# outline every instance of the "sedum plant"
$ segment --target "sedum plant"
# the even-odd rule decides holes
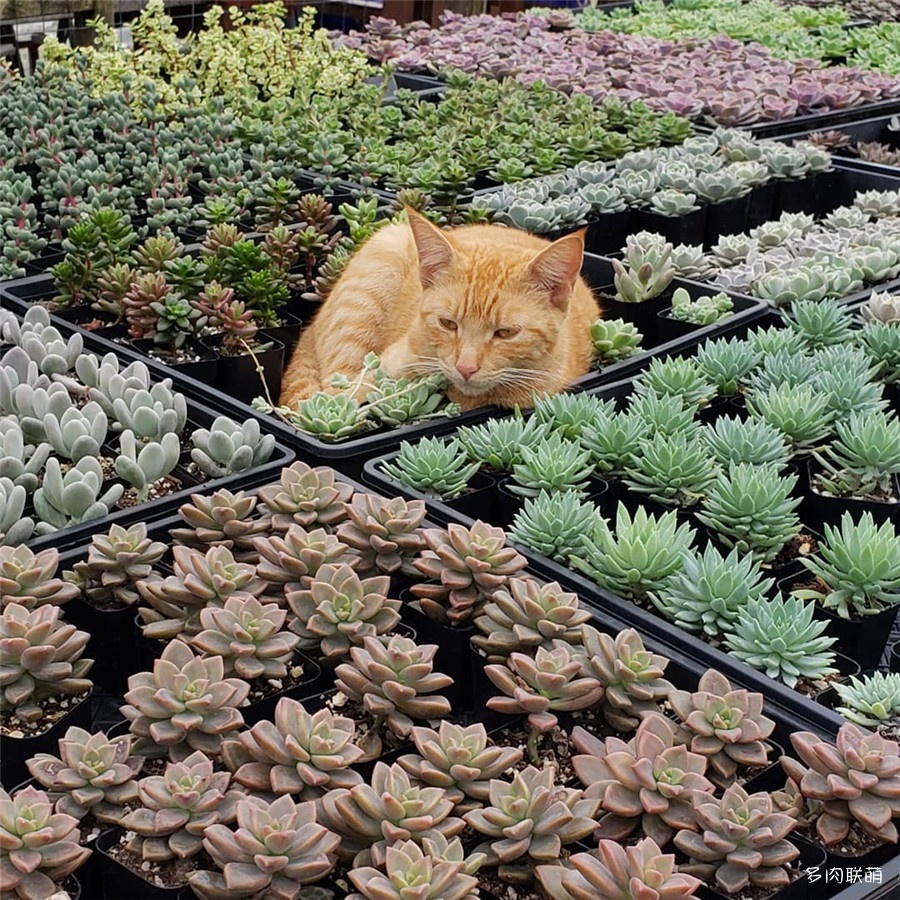
[[[130,723],[130,731],[138,739],[134,749],[139,753],[154,758],[167,756],[174,761],[183,760],[194,751],[201,751],[209,756],[216,756],[221,750],[222,741],[244,723],[239,708],[249,695],[249,685],[241,679],[224,678],[224,662],[221,657],[199,658],[183,641],[171,640],[154,663],[152,672],[143,672],[130,676],[122,714]]]
[[[511,471],[513,466],[520,461],[523,448],[536,446],[542,442],[550,432],[551,423],[539,420],[535,415],[525,419],[520,413],[506,418],[493,418],[479,425],[461,426],[458,431],[457,439],[471,459],[500,471]]]
[[[412,562],[417,553],[426,546],[420,528],[426,514],[425,502],[419,500],[406,500],[400,497],[385,499],[375,494],[358,492],[346,506],[347,521],[337,526],[336,535],[359,559],[358,570],[365,574],[401,574],[412,576],[416,573]]]
[[[88,859],[92,850],[79,844],[78,819],[58,811],[45,793],[30,785],[12,795],[0,788],[0,863],[2,867],[2,887],[5,895],[22,900],[39,900],[58,894],[61,883]]]
[[[290,796],[282,796],[271,802],[259,797],[245,796],[235,802],[236,829],[232,830],[221,823],[211,824],[203,835],[203,847],[221,871],[202,870],[189,875],[189,886],[202,900],[235,900],[249,896],[265,896],[295,900],[300,896],[303,885],[320,880],[332,870],[336,862],[340,837],[317,822],[316,804],[312,802],[295,803]]]
[[[0,546],[0,607],[13,602],[30,610],[45,604],[60,606],[79,595],[79,588],[56,577],[59,558],[59,551],[52,547],[36,553],[24,545],[14,546]]]
[[[534,497],[525,499],[508,530],[509,536],[514,540],[558,562],[566,562],[570,556],[582,552],[584,536],[593,532],[600,513],[594,503],[582,500],[576,493],[568,491],[556,492],[541,491]]]
[[[670,575],[681,567],[684,551],[690,548],[695,532],[685,523],[680,525],[673,510],[657,517],[648,513],[643,506],[639,507],[632,518],[624,504],[620,502],[617,511],[615,534],[604,519],[598,520],[592,535],[585,537],[582,554],[571,556],[571,563],[577,569],[584,572],[602,587],[620,595],[636,599],[646,598],[650,591],[657,590]]]
[[[900,716],[900,673],[894,672],[887,673],[876,671],[871,674],[859,677],[851,676],[847,683],[839,682],[834,685],[841,703],[836,710],[853,723],[874,730]]]
[[[458,440],[445,441],[439,438],[424,438],[413,444],[403,441],[394,460],[382,463],[382,468],[387,475],[429,496],[450,499],[460,495],[467,489],[468,483],[480,467],[480,463],[468,461],[465,451]]]
[[[555,767],[549,766],[539,770],[532,765],[515,773],[512,782],[495,779],[490,781],[488,805],[465,814],[465,823],[490,840],[478,846],[478,852],[485,852],[487,865],[509,864],[524,858],[535,861],[557,860],[564,845],[580,840],[593,833],[596,828],[595,816],[599,805],[597,800],[584,797],[581,791],[558,786],[555,782]]]
[[[783,432],[761,419],[721,416],[702,430],[701,436],[717,463],[726,471],[735,463],[758,465],[771,464],[779,470],[783,469],[791,459],[791,451]]]
[[[822,679],[837,672],[833,667],[834,653],[829,649],[836,639],[823,635],[828,622],[814,619],[814,606],[793,597],[749,600],[744,615],[739,618],[724,639],[729,651],[740,660],[793,688],[800,678]]]
[[[798,823],[790,815],[774,811],[771,797],[765,792],[750,794],[737,784],[726,789],[721,799],[710,797],[694,806],[699,831],[681,830],[674,837],[675,845],[690,857],[690,863],[679,867],[681,871],[694,875],[708,882],[714,882],[719,889],[729,894],[736,893],[749,885],[775,890],[790,884],[791,876],[786,866],[799,856],[800,850],[785,838]]]
[[[289,697],[281,697],[277,703],[272,721],[263,720],[225,741],[222,748],[222,756],[236,783],[255,793],[289,794],[314,798],[320,789],[347,788],[362,782],[362,777],[350,767],[363,758],[363,752],[356,740],[356,727],[353,719],[335,715],[327,706],[310,714],[300,702]]]
[[[487,731],[481,722],[466,726],[458,725],[448,720],[442,720],[437,730],[416,725],[410,734],[419,754],[400,755],[398,762],[412,777],[427,785],[442,788],[447,798],[458,809],[464,804],[471,805],[471,801],[487,801],[489,797],[490,780],[499,777],[522,758],[522,751],[515,748],[489,745]]]
[[[209,429],[196,429],[191,436],[192,443],[191,458],[201,471],[213,478],[239,473],[262,465],[270,458],[275,448],[275,436],[261,434],[259,422],[255,419],[248,419],[240,426],[226,416],[218,416]]]
[[[261,511],[270,517],[271,528],[279,533],[286,531],[291,524],[298,524],[306,528],[319,526],[332,527],[341,524],[347,517],[347,505],[354,493],[351,484],[336,481],[334,471],[327,467],[312,467],[301,461],[297,461],[282,469],[278,484],[263,486],[258,492]]]
[[[574,440],[568,439],[555,430],[533,447],[522,447],[519,462],[513,464],[509,490],[523,497],[533,497],[542,491],[571,491],[583,494],[587,487],[587,481],[591,474],[590,453]]]
[[[54,799],[57,812],[80,819],[89,814],[98,822],[116,824],[125,813],[125,806],[137,802],[139,793],[136,778],[141,773],[144,759],[131,753],[132,737],[128,734],[110,738],[102,731],[93,734],[77,726],[71,726],[58,742],[59,757],[46,753],[36,753],[27,763],[30,774]]]
[[[797,481],[797,475],[782,476],[774,464],[756,465],[745,463],[733,463],[726,472],[717,473],[697,514],[698,519],[712,529],[723,543],[744,553],[749,553],[758,562],[771,562],[779,555],[787,542],[800,531],[800,523],[796,511],[801,499],[790,496]]]
[[[53,605],[43,605],[31,610],[14,602],[6,605],[0,614],[0,652],[2,659],[0,670],[0,710],[27,724],[37,722],[49,714],[40,706],[46,699],[63,695],[78,696],[90,690],[92,685],[87,676],[94,660],[81,658],[91,635],[61,620],[61,609]]]
[[[424,613],[440,621],[448,621],[452,624],[464,622],[477,615],[488,596],[505,585],[510,577],[527,566],[527,560],[515,549],[506,545],[506,535],[502,529],[478,520],[470,528],[451,522],[446,529],[426,529],[423,533],[427,547],[413,563],[414,568],[422,575],[438,583],[415,584],[410,590],[418,599]]]
[[[572,854],[565,865],[542,865],[536,867],[537,879],[547,895],[562,900],[590,900],[599,896],[607,900],[679,900],[692,896],[701,883],[696,877],[677,871],[674,854],[663,854],[661,848],[651,838],[647,837],[633,845],[626,847],[615,841],[600,838],[596,852]]]
[[[881,842],[897,844],[898,832],[894,819],[900,814],[900,759],[898,743],[883,738],[851,723],[845,723],[838,732],[836,743],[831,743],[810,732],[795,732],[791,734],[791,743],[800,760],[783,755],[780,763],[785,772],[799,787],[804,798],[822,803],[815,818],[816,833],[826,847],[838,844],[846,838],[852,824],[858,823],[865,832]]]
[[[684,553],[681,568],[666,579],[658,590],[651,592],[650,598],[656,608],[682,629],[692,632],[700,632],[712,638],[728,632],[745,612],[747,604],[751,599],[761,599],[768,595],[774,583],[772,579],[763,579],[759,565],[752,557],[733,548],[725,558],[711,542],[701,553],[689,550]]]
[[[339,665],[335,671],[337,688],[349,698],[361,704],[379,722],[383,722],[393,731],[402,736],[409,734],[413,726],[413,719],[432,719],[447,715],[451,708],[448,700],[441,695],[426,696],[449,686],[454,681],[449,676],[433,671],[433,659],[439,648],[435,645],[418,645],[411,639],[396,635],[383,642],[375,637],[363,637],[362,647],[351,647],[350,662]]]
[[[674,690],[669,695],[669,703],[680,721],[682,730],[689,736],[689,749],[707,758],[710,778],[725,785],[734,780],[739,767],[762,767],[768,763],[768,751],[764,742],[773,732],[776,723],[763,714],[764,698],[762,694],[733,688],[727,678],[715,669],[708,669],[699,680],[696,691]]]
[[[579,726],[573,730],[572,741],[579,754],[572,757],[572,765],[585,790],[583,796],[599,800],[602,815],[596,834],[599,839],[622,840],[640,828],[645,836],[662,845],[669,842],[677,829],[697,829],[692,806],[702,801],[702,794],[713,794],[714,786],[705,776],[707,759],[677,742],[673,725],[661,714],[652,714],[641,721],[633,738],[627,742],[613,736],[600,740]]]
[[[817,553],[801,562],[824,585],[810,590],[794,590],[794,595],[803,600],[811,599],[845,619],[875,615],[900,603],[900,536],[890,519],[876,526],[870,511],[865,511],[856,524],[850,511],[843,514],[839,527],[823,525],[825,540],[819,545]]]
[[[379,636],[389,633],[400,620],[400,601],[386,598],[390,588],[390,579],[387,575],[361,579],[350,565],[335,565],[327,564],[320,567],[306,588],[286,591],[288,605],[295,618],[290,623],[291,630],[299,636],[300,647],[304,649],[319,648],[327,659],[339,659],[345,657],[352,646],[360,646],[366,636]]]
[[[615,363],[629,358],[640,352],[640,346],[643,340],[643,336],[631,322],[627,322],[622,319],[599,319],[590,326],[590,335],[595,361],[601,366]]]
[[[693,299],[685,288],[678,288],[673,292],[671,315],[673,319],[701,326],[713,324],[731,316],[734,303],[724,291],[711,295],[699,295]]]

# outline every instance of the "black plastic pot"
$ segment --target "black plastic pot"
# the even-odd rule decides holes
[[[90,673],[91,681],[115,695],[122,695],[127,689],[127,677],[134,671],[135,649],[134,609],[128,605],[113,609],[100,609],[90,605],[81,598],[77,598],[65,606],[64,615],[67,621],[92,635],[84,655],[95,660]]]
[[[599,215],[589,222],[585,240],[585,248],[588,253],[603,255],[619,251],[625,246],[625,238],[635,230],[633,226],[634,218],[634,210],[628,209],[620,212]]]
[[[775,204],[777,192],[777,182],[770,181],[765,184],[756,187],[751,191],[747,219],[747,230],[778,217],[775,213]]]
[[[805,520],[837,525],[845,513],[850,513],[854,521],[858,521],[864,512],[870,513],[875,523],[879,525],[888,521],[895,522],[900,521],[900,479],[896,475],[892,478],[894,502],[887,502],[851,497],[839,497],[823,493],[816,488],[816,475],[822,470],[818,465],[808,462],[806,475],[809,488],[799,512]]]
[[[900,639],[891,645],[888,656],[888,669],[892,672],[900,672]]]
[[[265,349],[253,348],[253,355],[248,352],[232,355],[223,352],[222,347],[224,339],[222,335],[214,335],[202,339],[201,343],[219,356],[215,382],[216,389],[242,403],[250,403],[256,396],[264,397],[267,390],[270,397],[277,398],[280,394],[283,370],[285,363],[285,345],[273,339],[266,341]],[[261,374],[257,367],[263,369]]]
[[[742,233],[747,231],[751,199],[749,193],[744,196],[709,205],[707,209],[705,239],[705,243],[709,245],[716,243],[721,236]]]
[[[10,789],[30,777],[26,764],[28,759],[41,752],[54,753],[58,750],[58,741],[69,727],[76,726],[90,730],[91,724],[91,691],[63,716],[42,734],[33,737],[17,738],[6,735],[2,737],[2,754],[0,754],[0,782],[5,788]]]
[[[153,351],[152,359],[169,370],[176,371],[182,375],[212,386],[216,384],[219,362],[219,354],[205,346],[202,342],[191,339],[186,341],[183,349],[185,353],[191,354],[191,358],[182,360],[163,351],[150,339],[130,340],[131,346],[140,354],[148,356]]]
[[[284,697],[287,697],[301,701],[320,692],[323,686],[322,681],[322,670],[317,663],[299,651],[294,652],[291,665],[302,665],[304,672],[302,682],[289,688],[279,691],[240,709],[246,727],[250,727],[263,719],[272,720],[278,701]]]
[[[707,215],[711,207],[703,206],[683,216],[664,216],[645,210],[634,210],[631,226],[631,234],[644,230],[664,235],[667,241],[675,245],[682,244],[702,244],[706,237],[708,226]],[[623,237],[618,248],[613,249],[620,249],[625,242]]]
[[[109,849],[119,842],[125,831],[122,827],[113,827],[100,834],[94,844],[105,897],[109,900],[161,900],[175,900],[186,885],[167,888],[150,883],[120,863],[109,855]]]
[[[286,366],[299,339],[305,321],[311,317],[312,311],[309,316],[299,315],[284,310],[279,313],[279,324],[274,326],[261,328],[259,334],[261,340],[269,340],[281,343],[284,347],[284,365]],[[317,310],[322,304],[308,304]],[[296,309],[298,304],[291,303],[292,309]],[[300,305],[309,302],[300,300]]]

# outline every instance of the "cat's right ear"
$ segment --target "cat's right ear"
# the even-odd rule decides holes
[[[419,259],[420,278],[423,287],[429,287],[436,281],[439,274],[449,266],[453,258],[453,249],[449,242],[438,227],[412,209],[406,208],[409,224],[416,246]]]

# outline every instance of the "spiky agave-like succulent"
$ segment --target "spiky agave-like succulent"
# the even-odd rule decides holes
[[[501,471],[511,471],[514,464],[521,461],[522,448],[536,446],[546,437],[550,430],[552,424],[532,416],[526,419],[519,413],[505,418],[493,418],[484,423],[477,425],[460,427],[457,438],[471,459]]]
[[[12,795],[0,788],[0,863],[2,867],[2,887],[4,894],[24,900],[37,900],[57,894],[59,884],[80,867],[92,853],[90,848],[79,846],[78,819],[55,810],[54,805],[45,793],[30,785]]]
[[[400,756],[398,762],[411,776],[428,785],[444,788],[447,797],[458,808],[468,799],[476,801],[487,801],[489,794],[489,782],[516,764],[522,757],[522,751],[516,748],[488,745],[488,736],[484,725],[478,722],[464,727],[444,719],[437,730],[420,726],[415,726],[410,734],[419,753]]]
[[[525,499],[508,530],[509,536],[514,540],[558,562],[566,562],[571,556],[582,553],[584,537],[592,533],[600,516],[599,510],[593,502],[582,500],[577,493],[569,491],[551,492],[541,490],[537,496]]]
[[[839,730],[835,744],[809,732],[793,732],[790,740],[800,760],[782,756],[781,764],[786,774],[798,784],[804,797],[822,803],[816,819],[816,833],[826,846],[837,844],[847,837],[852,823],[857,822],[866,833],[883,842],[897,844],[898,830],[894,820],[900,813],[900,745],[847,722]]]
[[[665,396],[680,396],[685,409],[695,409],[706,404],[716,393],[716,386],[707,379],[703,369],[696,359],[678,356],[664,359],[657,357],[652,360],[645,371],[636,379],[635,388],[638,394],[655,393]]]
[[[802,599],[812,599],[846,619],[877,614],[900,603],[900,536],[890,519],[876,526],[870,511],[865,511],[856,523],[850,511],[843,514],[839,527],[824,525],[825,539],[811,558],[801,559],[801,563],[825,585],[825,589],[795,590],[794,595]]]
[[[719,394],[723,396],[732,396],[738,392],[739,386],[746,377],[762,361],[762,353],[755,348],[748,339],[732,338],[719,338],[721,339],[704,341],[697,349],[696,358],[704,375],[714,384]]]
[[[474,636],[471,641],[493,661],[500,661],[516,650],[549,645],[550,640],[559,639],[574,644],[581,640],[581,625],[590,619],[590,613],[579,609],[579,600],[577,594],[565,591],[557,582],[542,584],[530,577],[512,577],[504,588],[495,591],[482,609],[482,614],[475,619],[475,625],[484,634]]]
[[[732,463],[745,463],[755,465],[772,464],[780,470],[789,462],[791,455],[790,448],[782,432],[761,419],[722,416],[702,430],[701,436],[717,462],[727,471]]]
[[[237,827],[234,831],[222,824],[210,825],[204,833],[203,846],[221,872],[206,870],[193,873],[189,878],[190,888],[204,900],[235,900],[250,896],[268,896],[282,900],[297,900],[303,885],[320,880],[335,867],[340,837],[317,822],[316,804],[312,801],[296,803],[287,795],[270,802],[258,797],[246,796],[238,799],[235,805]]]
[[[277,703],[272,721],[264,720],[223,743],[222,752],[224,763],[234,774],[234,781],[256,793],[289,794],[314,798],[320,789],[347,788],[362,782],[361,776],[349,767],[362,759],[364,752],[356,743],[356,728],[353,719],[335,715],[326,707],[310,714],[300,702],[289,697],[282,697]]]
[[[318,526],[323,527],[336,526],[347,518],[346,506],[353,494],[352,485],[336,481],[334,471],[327,467],[312,467],[301,461],[296,461],[290,466],[282,469],[278,484],[261,487],[258,493],[262,511],[271,515],[272,529],[282,533],[292,524],[299,524],[306,528]]]
[[[375,637],[363,637],[362,647],[351,647],[350,652],[351,661],[335,668],[336,687],[350,698],[362,704],[372,715],[386,723],[389,728],[403,736],[408,735],[413,726],[413,719],[433,719],[446,715],[450,710],[450,703],[444,696],[431,694],[453,684],[453,678],[433,670],[433,659],[438,649],[437,645],[417,645],[414,640],[400,636],[393,636],[385,643]]]
[[[54,547],[35,553],[25,545],[15,546],[0,546],[0,608],[8,603],[14,602],[29,609],[45,604],[61,605],[79,595],[78,586],[67,583],[56,577],[60,553]]]
[[[465,491],[469,481],[480,468],[480,463],[469,461],[466,452],[457,440],[446,441],[440,438],[423,438],[414,444],[402,441],[395,460],[381,463],[385,473],[396,480],[428,495],[451,500]]]
[[[548,423],[552,431],[569,441],[577,441],[585,430],[596,426],[608,415],[614,411],[615,406],[613,402],[588,393],[558,393],[556,394],[533,395],[534,416],[538,421]],[[536,444],[531,449],[536,449],[540,445]]]
[[[151,757],[168,756],[175,761],[184,759],[197,749],[213,757],[220,752],[222,741],[244,723],[239,708],[249,695],[249,685],[241,679],[224,678],[224,661],[219,657],[199,658],[183,641],[173,640],[168,643],[161,655],[154,663],[152,672],[143,672],[130,676],[122,714],[129,721],[131,733],[137,737],[136,752]]]
[[[505,586],[509,578],[527,565],[527,559],[506,543],[506,535],[502,529],[478,520],[469,528],[452,522],[446,529],[425,529],[423,534],[427,547],[413,563],[416,571],[439,584],[415,584],[410,591],[418,598],[424,612],[441,621],[464,622],[478,613],[482,604],[492,592]]]
[[[408,576],[416,574],[411,561],[426,545],[420,528],[426,514],[425,503],[420,500],[406,500],[400,497],[388,499],[369,493],[357,492],[346,506],[347,521],[338,526],[336,534],[360,559],[358,570],[365,574],[388,574],[401,573]]]
[[[747,407],[753,417],[762,419],[783,433],[790,444],[794,453],[810,452],[828,438],[833,428],[834,412],[828,409],[828,396],[822,391],[807,384],[794,385],[786,383],[758,392],[754,391],[747,395]]]
[[[566,865],[543,865],[535,867],[537,878],[547,895],[562,900],[593,900],[599,896],[607,900],[681,900],[692,895],[701,883],[699,879],[677,870],[674,854],[663,854],[661,848],[648,836],[632,846],[624,847],[617,841],[600,839],[596,852],[572,854]]]
[[[509,490],[523,497],[534,497],[542,491],[572,491],[583,495],[587,486],[587,481],[591,474],[590,453],[574,440],[568,439],[558,431],[554,431],[535,446],[522,448],[520,461],[513,465]]]
[[[305,649],[319,648],[327,658],[343,658],[349,651],[351,646],[360,646],[364,637],[388,634],[400,620],[400,600],[387,599],[391,579],[385,575],[363,579],[348,565],[335,565],[327,564],[320,567],[307,587],[286,592],[287,602],[294,617],[289,626],[300,638],[300,646]]]
[[[768,752],[764,742],[773,732],[776,723],[763,714],[764,696],[759,693],[749,692],[745,689],[733,689],[727,678],[715,669],[708,669],[700,679],[696,691],[674,690],[669,695],[669,703],[681,721],[681,725],[690,735],[690,750],[707,758],[712,777],[727,781],[733,780],[739,766],[754,767],[764,766],[768,759]]]
[[[648,495],[657,502],[669,505],[693,506],[703,497],[706,489],[715,477],[716,466],[706,445],[683,431],[672,435],[656,434],[643,443],[640,453],[634,455],[625,468],[625,484],[636,492]]]
[[[836,708],[845,718],[856,724],[875,730],[900,716],[900,673],[876,671],[868,675],[857,677],[851,676],[848,682],[838,682],[834,686],[843,705]]]
[[[138,800],[138,786],[135,779],[141,772],[144,761],[143,757],[131,754],[132,736],[128,734],[110,738],[102,731],[93,734],[77,726],[71,726],[58,742],[59,757],[46,753],[35,754],[27,763],[30,774],[44,788],[50,792],[58,812],[80,819],[90,812],[98,822],[117,823],[125,812],[124,806]]]
[[[836,639],[822,634],[829,623],[813,619],[814,605],[792,597],[788,598],[777,597],[770,599],[762,598],[749,601],[744,614],[734,624],[732,630],[725,636],[725,644],[731,653],[749,665],[794,688],[799,678],[820,679],[836,673],[833,667],[834,653],[829,649]]]
[[[712,794],[715,786],[705,776],[707,759],[676,742],[675,729],[662,714],[653,714],[642,720],[632,740],[626,742],[613,735],[602,741],[579,726],[573,730],[572,741],[579,754],[572,757],[572,766],[585,788],[584,796],[599,800],[601,811],[608,813],[600,819],[596,837],[621,840],[640,827],[645,835],[661,845],[667,844],[677,829],[697,829],[692,806],[702,800],[702,794]]]
[[[772,800],[767,792],[760,792],[750,795],[739,785],[735,784],[726,789],[721,799],[710,798],[697,804],[694,810],[700,831],[681,830],[674,837],[675,845],[690,857],[690,864],[680,866],[680,870],[714,883],[726,893],[736,893],[749,884],[777,889],[790,883],[791,878],[786,866],[799,856],[800,850],[785,838],[798,823],[790,816],[773,810]]]
[[[464,817],[466,824],[490,839],[477,850],[486,853],[488,865],[513,862],[525,857],[534,860],[557,860],[564,845],[583,839],[596,829],[595,818],[600,801],[585,797],[582,791],[563,787],[555,783],[555,768],[551,766],[539,770],[532,765],[515,773],[511,782],[492,778],[489,788],[489,806],[468,812]]]

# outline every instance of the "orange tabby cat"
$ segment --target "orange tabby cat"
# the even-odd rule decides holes
[[[357,377],[366,353],[375,352],[393,377],[440,373],[449,381],[448,397],[466,409],[488,404],[530,407],[533,391],[555,394],[590,369],[592,348],[588,329],[601,313],[589,286],[579,276],[584,248],[582,231],[551,242],[520,231],[491,225],[468,225],[445,232],[410,210],[408,224],[391,224],[378,231],[352,258],[311,325],[306,328],[285,372],[280,402],[288,406],[321,390],[327,390],[333,372]]]

